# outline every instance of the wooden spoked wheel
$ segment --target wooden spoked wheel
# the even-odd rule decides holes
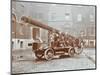
[[[54,55],[54,53],[53,49],[46,49],[44,53],[44,56],[46,60],[52,60]]]

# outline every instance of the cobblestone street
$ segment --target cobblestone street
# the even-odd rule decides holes
[[[36,58],[33,52],[31,51],[33,50],[28,49],[30,50],[16,50],[12,52],[13,56],[12,65],[12,73],[24,73],[37,72],[52,71],[58,71],[67,70],[71,70],[86,69],[95,69],[95,49],[89,48],[85,49],[84,49],[83,53],[74,57],[69,57],[65,56],[61,58],[55,57],[54,58],[54,59],[50,61],[46,61],[45,59],[40,60],[36,59]]]

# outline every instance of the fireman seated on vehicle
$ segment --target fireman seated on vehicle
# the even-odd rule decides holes
[[[52,42],[51,40],[51,46],[52,48],[61,47],[65,47],[64,35],[63,37],[61,34],[56,33],[52,36],[54,37],[53,40]]]

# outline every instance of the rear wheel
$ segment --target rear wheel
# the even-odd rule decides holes
[[[48,60],[52,60],[54,55],[54,53],[53,49],[46,49],[44,55],[45,59]]]
[[[72,57],[74,56],[75,52],[74,48],[70,48],[68,51],[68,55]]]

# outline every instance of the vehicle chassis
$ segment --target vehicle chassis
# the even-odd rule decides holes
[[[83,47],[82,46],[76,47],[78,46],[74,47],[69,45],[65,47],[49,47],[43,48],[39,48],[39,44],[41,43],[33,43],[32,48],[34,52],[36,57],[39,59],[45,58],[47,60],[52,60],[54,56],[59,55],[59,56],[66,55],[66,53],[69,57],[73,57],[73,56],[81,54],[83,50]]]

